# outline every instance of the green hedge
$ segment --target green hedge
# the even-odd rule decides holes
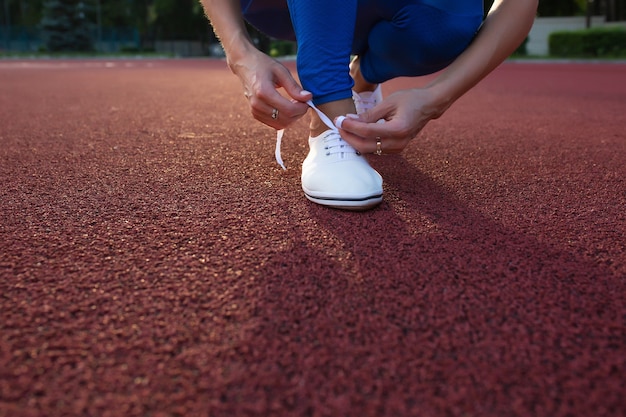
[[[527,36],[525,39],[520,45],[513,53],[512,55],[513,57],[520,56],[527,56],[528,54],[527,50],[527,46],[529,38]]]
[[[618,27],[611,28],[596,28],[574,31],[562,31],[551,33],[549,37],[549,50],[551,56],[560,57],[583,58],[611,58],[626,57],[626,29]]]
[[[297,47],[295,42],[278,40],[275,40],[270,43],[270,52],[269,50],[271,56],[276,57],[295,55]]]

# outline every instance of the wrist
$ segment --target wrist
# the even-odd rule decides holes
[[[224,49],[227,63],[232,72],[236,68],[239,62],[250,56],[250,54],[258,52],[252,41],[247,33],[236,33],[227,40],[222,40],[222,46]]]
[[[424,90],[427,91],[429,99],[422,109],[430,118],[435,119],[439,118],[452,104],[455,100],[454,96],[439,84],[432,84],[425,87]]]

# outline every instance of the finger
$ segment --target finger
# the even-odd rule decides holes
[[[404,139],[398,139],[378,137],[372,138],[363,138],[349,133],[340,129],[340,133],[343,139],[362,154],[376,154],[380,155],[385,154],[393,154],[400,153],[405,148],[409,141]]]
[[[393,127],[389,129],[390,122],[384,126],[378,123],[364,123],[353,115],[347,115],[352,117],[339,116],[336,120],[336,124],[342,137],[347,142],[361,153],[378,153],[380,149],[380,153],[397,153],[402,151],[409,141],[410,138],[404,137],[394,137],[388,133],[393,131]],[[345,126],[354,125],[365,127],[360,134],[354,134],[353,129],[349,130]]]
[[[288,69],[283,66],[281,66],[279,70],[276,74],[276,82],[277,86],[284,88],[288,95],[293,99],[299,102],[305,103],[307,101],[312,99],[312,93],[303,89],[295,80]]]
[[[347,142],[354,148],[359,152],[363,154],[373,152],[372,147],[372,142],[371,138],[360,136],[342,128],[346,123],[347,117],[343,116],[340,116],[335,119],[335,124],[342,138]],[[355,115],[347,115],[349,116],[358,117]]]
[[[342,138],[350,145],[360,153],[363,154],[372,153],[375,149],[375,143],[370,139],[364,138],[339,129],[339,132]]]
[[[395,108],[392,104],[388,102],[382,101],[374,107],[367,110],[359,114],[357,120],[359,120],[368,123],[375,123],[380,120],[387,120],[391,119],[395,112]]]
[[[274,108],[278,110],[282,120],[287,121],[290,123],[300,118],[306,114],[309,108],[307,104],[291,98],[285,97],[278,92],[274,86],[261,89],[251,95],[249,101],[254,115],[272,115]]]
[[[361,120],[361,115],[357,116],[360,118],[349,117],[352,115],[348,115],[348,117],[341,116],[335,119],[335,124],[337,128],[350,135],[356,137],[373,139],[377,137],[395,137],[392,122],[384,123],[366,122]]]
[[[268,105],[264,103],[260,103],[254,106],[251,106],[251,113],[255,119],[267,125],[277,129],[284,129],[299,119],[304,113],[294,112],[282,112],[279,108]]]
[[[383,139],[379,137],[369,138],[365,138],[348,132],[341,129],[339,129],[342,138],[355,149],[362,154],[369,154],[376,153],[379,148],[382,154],[386,149],[382,149],[382,145]],[[376,142],[380,142],[379,146]]]

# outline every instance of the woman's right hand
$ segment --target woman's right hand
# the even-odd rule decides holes
[[[251,111],[254,118],[276,129],[283,129],[303,116],[309,110],[306,102],[312,98],[312,94],[302,90],[301,86],[296,82],[287,68],[275,60],[256,49],[248,33],[243,19],[240,0],[201,0],[208,17],[223,46],[231,71],[239,77],[244,87],[244,94],[248,98]],[[285,89],[285,97],[278,92],[280,88]]]
[[[308,108],[307,101],[312,99],[312,94],[302,89],[285,66],[276,60],[259,51],[254,49],[234,60],[229,59],[228,64],[232,72],[240,78],[244,88],[244,94],[248,99],[252,115],[257,120],[276,129],[283,129],[291,124],[307,113]],[[277,90],[281,88],[285,91],[286,97]]]

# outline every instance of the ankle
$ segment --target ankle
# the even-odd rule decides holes
[[[329,129],[326,127],[322,128],[310,128],[310,137],[314,138],[320,135]]]
[[[353,91],[357,93],[368,92],[373,92],[377,88],[378,84],[368,82],[363,76],[360,69],[360,57],[356,57],[350,64],[350,74],[354,82]]]
[[[319,110],[323,113],[332,121],[338,116],[340,116],[356,112],[354,102],[352,98],[344,99],[326,103],[317,106]],[[311,136],[315,137],[328,130],[329,128],[314,111],[311,115],[310,130]]]
[[[375,91],[379,84],[373,84],[363,80],[362,82],[358,82],[355,80],[353,91],[357,93],[358,94],[365,92],[373,92]]]
[[[320,135],[329,129],[329,127],[324,123],[321,120],[315,113],[314,115],[312,115],[309,127],[310,135],[312,137],[316,137]]]

